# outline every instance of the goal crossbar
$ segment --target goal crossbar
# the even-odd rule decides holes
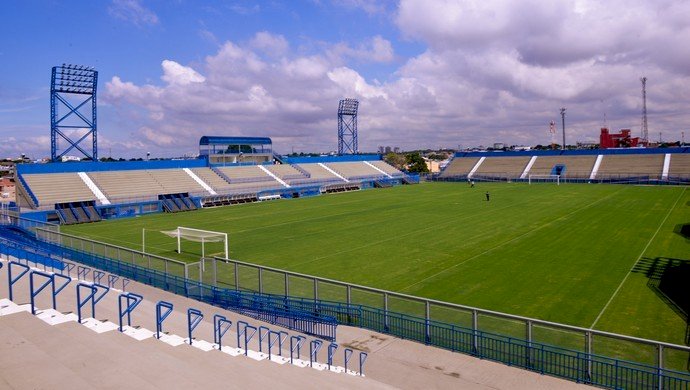
[[[210,242],[224,242],[224,251],[225,257],[227,260],[229,255],[228,248],[228,237],[227,233],[210,231],[185,227],[177,227],[177,229],[169,231],[160,231],[164,234],[177,239],[177,252],[181,254],[181,240],[185,239],[189,241],[200,242],[202,245],[202,257],[205,257],[205,243]]]
[[[532,184],[533,181],[538,182],[553,181],[558,185],[560,185],[560,175],[542,174],[530,174],[528,177],[528,184]]]

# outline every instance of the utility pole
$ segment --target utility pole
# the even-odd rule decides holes
[[[647,78],[643,76],[640,80],[642,84],[642,97],[643,101],[642,112],[642,142],[646,145],[648,142],[648,121],[647,116],[646,93],[646,86]]]
[[[560,109],[560,113],[562,118],[562,131],[563,141],[563,145],[562,149],[564,150],[566,149],[566,145],[565,126],[565,116],[566,108],[564,107]]]

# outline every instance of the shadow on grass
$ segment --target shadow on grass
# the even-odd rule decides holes
[[[643,274],[648,278],[647,286],[680,317],[686,322],[685,344],[690,346],[690,282],[690,260],[660,257],[655,258],[641,258],[634,268],[632,272]]]
[[[674,231],[675,233],[680,235],[686,239],[686,240],[690,240],[690,224],[679,224],[675,226]]]

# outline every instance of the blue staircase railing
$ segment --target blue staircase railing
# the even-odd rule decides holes
[[[160,333],[163,332],[163,323],[168,316],[172,313],[173,309],[173,304],[165,301],[159,301],[156,306],[156,338],[160,340]]]
[[[227,320],[227,318],[221,315],[217,314],[214,317],[214,343],[218,344],[218,349],[222,351],[222,339],[225,334],[230,328],[232,325],[232,321]]]
[[[271,360],[272,354],[272,348],[275,343],[279,341],[281,336],[280,332],[276,331],[269,330],[268,337],[268,352],[268,359]],[[274,338],[270,337],[272,336],[276,336]]]
[[[124,331],[123,326],[123,318],[127,315],[127,326],[131,326],[131,314],[136,307],[143,301],[143,297],[140,295],[131,292],[129,293],[121,293],[118,297],[118,304],[119,326],[119,331],[122,332]]]
[[[193,332],[196,327],[200,324],[203,319],[203,314],[200,310],[192,308],[187,309],[187,317],[188,333],[189,345],[192,345],[193,341]]]
[[[294,354],[296,351],[297,359],[300,359],[301,349],[302,344],[303,344],[306,339],[304,336],[296,335],[298,336],[291,336],[290,339],[290,360],[291,364],[294,364]]]
[[[35,297],[41,292],[49,285],[51,285],[53,292],[55,289],[54,280],[51,274],[40,271],[35,270],[30,272],[29,276],[30,292],[30,297],[31,311],[32,315],[36,315],[35,302]],[[45,278],[45,282],[36,288],[34,280],[36,276]],[[55,296],[53,296],[53,309],[55,309]]]
[[[330,343],[328,346],[327,351],[327,360],[328,370],[330,371],[333,364],[333,360],[334,354],[338,347],[339,347],[338,344],[334,343]]]
[[[318,353],[322,347],[323,343],[321,340],[315,339],[310,342],[310,367],[313,367],[313,362],[317,361],[317,357]]]
[[[76,285],[77,298],[77,302],[78,322],[82,324],[82,309],[89,301],[93,302],[94,297],[98,290],[94,285],[82,282],[81,282]],[[83,300],[81,297],[82,295],[81,290],[85,289],[89,291],[89,293]]]
[[[14,284],[18,282],[22,277],[30,271],[29,266],[13,261],[8,262],[8,284],[9,300],[14,302],[14,297],[13,290]],[[13,277],[13,267],[17,267],[22,268],[23,271],[20,274]]]

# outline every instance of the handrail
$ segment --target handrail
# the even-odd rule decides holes
[[[82,324],[82,308],[90,299],[92,302],[92,311],[93,309],[93,299],[95,295],[98,290],[94,285],[83,282],[81,282],[76,285],[77,299],[78,322]],[[90,290],[90,294],[83,300],[81,298],[81,288],[85,288]],[[93,316],[93,310],[92,313]]]
[[[54,284],[54,280],[51,274],[44,272],[35,270],[30,273],[29,277],[30,285],[30,295],[31,311],[32,315],[36,315],[35,304],[35,297],[50,284],[52,285],[52,289],[55,290]],[[45,277],[46,281],[36,289],[34,283],[34,276],[38,276]],[[55,309],[55,298],[53,295],[53,309]]]
[[[293,357],[295,349],[297,352],[297,359],[300,359],[300,353],[301,347],[304,342],[307,339],[303,336],[300,335],[296,336],[291,336],[290,339],[290,360],[291,364],[295,364],[293,362]],[[296,344],[294,344],[294,341],[296,341]]]
[[[110,291],[110,287],[106,286],[96,283],[92,284],[96,289],[96,293],[100,289],[104,289],[101,291],[103,291],[100,295],[96,296],[92,299],[92,314],[95,319],[96,314],[95,313],[95,307],[98,302],[104,298],[106,294]]]
[[[156,338],[160,340],[160,334],[163,330],[163,321],[172,313],[173,309],[173,304],[165,301],[159,301],[156,305]],[[168,309],[165,313],[162,313],[162,308]]]
[[[345,348],[344,351],[344,365],[345,373],[349,372],[348,371],[348,364],[350,359],[351,359],[353,352],[353,350],[349,348]]]
[[[118,297],[118,303],[119,325],[119,331],[123,332],[123,318],[126,314],[127,318],[127,326],[131,326],[131,313],[143,300],[143,296],[133,293],[121,293]],[[123,298],[126,303],[123,311]]]
[[[214,317],[214,342],[218,345],[218,349],[222,351],[222,338],[232,325],[232,321],[227,320],[224,316],[216,314]]]
[[[317,357],[318,353],[322,347],[323,342],[321,340],[315,339],[310,342],[310,367],[313,367],[313,362],[317,361]]]
[[[271,360],[271,349],[275,342],[280,340],[280,332],[276,331],[269,330],[268,337],[268,359]],[[274,335],[277,337],[271,341],[272,340],[271,336]]]
[[[289,335],[289,333],[281,330],[282,331],[278,331],[281,337],[279,339],[279,356],[283,357],[282,356],[283,344]]]
[[[109,274],[107,278],[108,286],[112,288],[116,287],[115,286],[115,284],[119,278],[119,276],[113,274]]]
[[[237,330],[236,334],[237,342],[237,348],[241,348],[240,339],[240,338],[246,331],[246,327],[250,325],[247,322],[243,321],[237,321],[236,326]]]
[[[257,328],[250,325],[246,325],[248,326],[245,326],[244,337],[244,342],[245,356],[248,356],[248,344],[249,342],[257,332]],[[246,330],[251,329],[254,331],[250,335],[248,331]]]
[[[93,279],[94,284],[101,284],[101,280],[106,273],[102,271],[95,269],[94,269],[92,273]],[[110,285],[107,286],[110,287]]]
[[[363,367],[366,360],[368,356],[368,353],[364,352],[360,352],[359,359],[359,374],[360,376],[364,376],[364,372]]]
[[[53,273],[53,292],[52,290],[53,298],[53,308],[57,310],[57,305],[56,298],[59,293],[63,290],[70,284],[72,280],[70,277],[62,275],[63,274]],[[59,288],[54,287],[56,286],[55,278],[61,278],[65,281],[64,282]]]
[[[189,345],[192,345],[193,339],[193,330],[200,324],[203,319],[203,314],[200,310],[192,308],[188,308],[187,312],[188,328]]]
[[[76,264],[68,262],[63,261],[63,266],[64,264],[63,271],[62,269],[61,271],[61,275],[65,268],[67,269],[67,276],[71,278],[71,272],[76,266]]]
[[[263,352],[262,350],[262,346],[264,338],[269,334],[271,330],[267,327],[262,325],[258,327],[258,332],[259,336],[258,340],[259,344],[259,352]],[[265,330],[265,333],[261,332]]]
[[[78,272],[77,275],[77,279],[82,280],[86,280],[88,275],[91,271],[92,270],[88,267],[82,266],[83,265],[78,265],[77,268]]]
[[[19,280],[27,273],[30,271],[30,266],[26,265],[11,260],[8,264],[8,280],[9,300],[13,301],[13,285]],[[13,279],[12,274],[13,266],[22,268],[24,270]]]
[[[333,359],[335,350],[339,347],[338,344],[334,343],[330,343],[328,346],[327,353],[328,351],[327,357],[327,361],[328,369],[330,372],[331,367],[333,363]]]

